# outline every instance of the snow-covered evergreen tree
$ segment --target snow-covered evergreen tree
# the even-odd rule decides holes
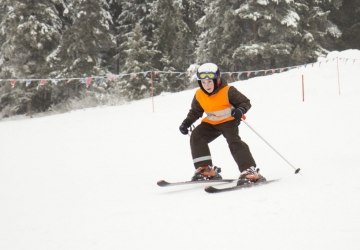
[[[287,66],[292,63],[291,57],[298,38],[301,34],[300,29],[300,17],[296,10],[296,2],[289,0],[253,0],[242,4],[234,11],[241,22],[243,31],[241,37],[242,44],[235,49],[233,55],[234,62],[239,64],[245,69],[254,69],[255,67],[266,68],[272,68],[282,66]]]
[[[19,78],[36,76],[38,77],[45,76],[49,73],[49,69],[47,65],[47,58],[58,45],[61,37],[61,33],[62,23],[58,15],[57,11],[53,2],[46,0],[31,1],[25,0],[3,0],[3,6],[6,6],[6,12],[2,19],[0,32],[3,39],[1,47],[1,57],[2,65],[1,76]]]
[[[162,0],[156,0],[153,4],[151,15],[152,19],[156,25],[156,29],[154,31],[154,45],[157,50],[161,52],[160,57],[156,62],[163,62],[167,57],[168,61],[164,64],[160,63],[156,66],[160,68],[167,67],[173,67],[179,70],[185,70],[193,61],[195,59],[194,54],[197,36],[198,36],[196,22],[199,17],[197,14],[199,13],[200,3],[199,1],[178,0],[174,1]]]
[[[202,1],[176,0],[177,1],[159,0],[155,0],[152,5],[151,18],[155,26],[153,39],[154,49],[160,52],[155,54],[155,57],[153,61],[154,66],[164,71],[184,71],[195,61],[195,51],[198,34],[197,33],[198,28],[196,22],[201,16]],[[171,92],[183,90],[189,86],[189,79],[183,75],[179,77],[175,74],[164,74],[157,77],[156,91],[162,90]]]
[[[136,0],[131,2],[123,0],[117,0],[112,4],[121,9],[121,12],[115,13],[113,14],[115,34],[116,38],[116,51],[115,58],[117,62],[117,73],[124,71],[123,67],[127,58],[126,50],[128,49],[129,40],[134,30],[136,25],[139,25],[141,29],[141,33],[146,37],[145,40],[150,41],[152,36],[153,29],[154,29],[153,25],[149,19],[149,15],[151,8],[151,4],[152,0]]]
[[[314,61],[320,54],[326,54],[329,49],[332,49],[334,41],[335,40],[341,37],[342,33],[340,29],[329,19],[330,10],[335,7],[334,2],[341,3],[342,0],[333,1],[325,0],[311,1],[313,0],[303,0],[296,4],[296,10],[300,17],[300,25],[299,32],[301,35],[300,40],[293,44],[296,46],[292,55],[293,62],[298,62],[298,63]]]
[[[224,55],[229,55],[229,51],[226,50],[232,47],[225,41],[228,40],[230,35],[235,34],[239,35],[238,29],[233,25],[234,18],[232,18],[225,20],[227,13],[231,13],[232,6],[233,4],[227,1],[223,0],[205,0],[203,6],[205,13],[197,22],[200,32],[199,32],[197,48],[196,50],[197,60],[196,60],[199,64],[207,62],[212,62],[218,64],[222,70],[226,64],[223,62],[223,58],[227,57]],[[227,28],[228,27],[236,28],[229,31]],[[228,20],[231,23],[227,23]]]
[[[111,56],[107,61],[107,68],[108,68],[110,72],[118,74],[120,71],[120,59],[122,56],[120,55],[122,51],[120,50],[118,45],[119,43],[119,37],[122,37],[119,33],[117,23],[119,19],[119,17],[123,11],[123,4],[126,2],[123,0],[107,0],[109,7],[109,12],[111,16],[112,20],[112,22],[110,28],[110,32],[113,34],[115,42],[115,46],[114,46],[113,50],[109,51],[111,55]]]
[[[126,59],[125,63],[123,67],[123,73],[132,73],[129,78],[122,79],[121,84],[123,90],[123,94],[131,99],[139,99],[145,96],[149,93],[150,86],[149,79],[149,75],[140,72],[150,71],[153,70],[151,63],[151,59],[154,55],[151,44],[144,35],[140,24],[136,24],[134,29],[129,35],[126,45],[127,50],[125,50],[126,55]]]
[[[206,14],[198,23],[203,30],[197,50],[197,57],[199,62],[208,61],[217,62],[221,67],[229,70],[240,69],[244,70],[260,68],[271,68],[291,65],[315,60],[319,55],[326,52],[319,41],[327,35],[337,37],[342,33],[328,19],[328,14],[324,9],[328,1],[318,1],[304,0],[300,1],[284,0],[251,0],[243,2],[230,2],[223,0],[207,1]]]
[[[115,45],[115,40],[111,32],[110,33],[112,20],[109,11],[109,7],[106,0],[77,0],[70,3],[64,15],[71,23],[68,28],[64,30],[60,44],[58,48],[52,55],[50,59],[54,69],[54,74],[64,76],[74,76],[98,74],[103,74],[106,70],[106,60],[109,56],[109,52]],[[59,73],[59,67],[61,70]]]
[[[0,2],[0,25],[4,23],[4,19],[6,15],[7,8],[5,2],[1,1],[3,2]],[[2,32],[1,31],[1,26],[0,28],[0,44],[3,44],[6,38],[6,35]],[[3,56],[1,54],[1,46],[0,48],[0,77],[1,75],[3,62],[4,60]],[[1,81],[0,83],[1,85]]]
[[[47,59],[57,47],[61,36],[62,22],[58,14],[58,11],[54,3],[59,1],[48,1],[44,0],[34,1],[17,0],[15,1],[4,0],[1,4],[2,10],[5,10],[1,19],[0,29],[1,37],[3,41],[0,50],[0,76],[4,78],[47,78],[50,70]],[[9,115],[25,113],[30,109],[36,111],[44,111],[53,103],[54,97],[51,93],[53,87],[49,85],[39,90],[34,86],[38,83],[33,83],[27,87],[24,82],[14,80],[13,89],[8,83],[0,87],[0,110],[4,110],[5,115]]]
[[[336,45],[331,48],[334,49],[341,50],[351,48],[356,49],[360,49],[360,0],[355,0],[347,1],[338,0],[333,2],[333,7],[329,16],[330,19],[339,27],[343,34],[339,41],[335,41]]]

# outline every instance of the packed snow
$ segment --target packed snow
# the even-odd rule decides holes
[[[240,135],[249,146],[263,175],[269,179],[281,179],[275,183],[243,190],[218,194],[205,193],[202,185],[161,188],[155,184],[160,179],[173,181],[190,179],[194,171],[190,154],[189,137],[179,133],[178,127],[188,112],[195,89],[173,94],[169,93],[119,106],[97,108],[75,111],[69,113],[29,119],[4,120],[0,122],[0,250],[50,250],[162,249],[217,250],[221,249],[334,250],[360,250],[360,181],[359,155],[360,133],[360,85],[358,73],[360,68],[360,51],[350,50],[339,53],[334,52],[317,63],[280,73],[232,83],[251,100],[253,107],[248,113],[246,121],[293,165],[302,169],[296,176],[293,169],[244,124],[240,124]],[[215,165],[221,167],[223,178],[236,178],[240,174],[224,139],[220,137],[210,145]],[[302,79],[304,79],[304,100],[302,93]]]

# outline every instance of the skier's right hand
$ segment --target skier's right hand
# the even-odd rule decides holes
[[[191,122],[189,120],[185,119],[180,126],[179,129],[182,134],[187,135],[189,131],[188,127],[189,128],[191,126]]]

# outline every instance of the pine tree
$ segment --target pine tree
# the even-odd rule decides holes
[[[204,0],[204,8],[205,14],[199,19],[197,23],[201,32],[198,38],[198,42],[196,52],[197,57],[197,61],[199,64],[207,62],[212,62],[218,64],[222,68],[226,65],[222,63],[222,59],[228,52],[226,51],[227,45],[224,39],[226,35],[224,31],[226,23],[224,17],[228,9],[231,9],[231,4],[224,0],[217,0],[213,1],[209,0]],[[236,32],[234,29],[230,32]]]
[[[6,34],[1,30],[3,29],[2,24],[4,24],[4,20],[6,16],[7,8],[6,3],[4,2],[0,2],[0,44],[4,44],[6,38]],[[4,61],[4,59],[1,52],[2,50],[0,45],[0,75],[1,77],[2,68]],[[1,81],[0,83],[1,85]]]
[[[195,60],[194,53],[196,43],[195,43],[197,36],[197,28],[195,23],[198,18],[197,13],[198,15],[199,2],[194,1],[176,0],[178,1],[162,0],[158,0],[153,3],[153,6],[151,16],[156,26],[154,33],[154,45],[157,50],[161,52],[161,58],[167,58],[172,62],[171,66],[179,70],[184,70]],[[159,63],[156,67],[163,68],[165,65]],[[160,57],[156,62],[161,62]]]
[[[184,71],[194,62],[198,28],[195,22],[200,18],[202,14],[201,8],[203,4],[202,1],[176,0],[177,1],[161,0],[157,0],[152,3],[151,19],[155,26],[153,39],[154,49],[160,52],[155,54],[153,62],[154,67],[158,68],[164,71]],[[176,74],[161,74],[156,82],[157,92],[161,91],[165,91],[169,92],[178,91],[185,89],[189,86],[189,80],[184,74],[180,77]]]
[[[240,35],[242,44],[234,50],[233,59],[239,64],[243,66],[242,69],[267,68],[271,68],[283,66],[288,66],[291,62],[291,57],[294,47],[299,39],[300,33],[300,17],[296,10],[296,5],[294,1],[282,0],[264,0],[262,1],[249,1],[240,5],[235,12],[240,19],[243,31]]]
[[[4,41],[1,47],[1,56],[3,61],[1,75],[8,77],[17,77],[46,76],[49,72],[47,65],[47,58],[58,45],[61,35],[62,22],[58,16],[55,6],[51,1],[43,0],[33,1],[19,0],[3,0],[6,7],[6,14],[3,16],[1,25],[1,36]]]
[[[318,56],[326,54],[330,50],[335,49],[335,41],[341,37],[342,33],[340,29],[329,18],[330,11],[334,6],[333,1],[323,0],[314,1],[310,0],[307,0],[297,4],[297,11],[300,17],[300,27],[299,31],[301,35],[301,40],[296,45],[292,58],[293,62],[310,62],[315,60]]]
[[[109,52],[115,47],[115,41],[112,34],[110,25],[112,21],[111,16],[108,10],[109,6],[105,0],[78,0],[70,3],[64,16],[71,22],[69,26],[63,33],[60,45],[57,50],[52,56],[52,60],[53,66],[57,75],[66,76],[74,76],[98,74],[104,74],[106,71],[106,60],[109,56]],[[61,67],[61,73],[57,70]]]
[[[123,0],[107,0],[109,7],[109,12],[111,16],[112,20],[110,27],[111,33],[113,34],[115,42],[115,46],[111,52],[111,56],[112,57],[108,58],[107,63],[109,71],[118,74],[120,73],[120,63],[124,61],[120,59],[123,57],[123,54],[119,47],[119,40],[120,42],[122,36],[119,32],[119,28],[118,23],[120,15],[123,13],[123,5],[127,2]]]
[[[143,33],[140,24],[136,24],[134,30],[130,32],[126,46],[127,50],[125,50],[126,56],[126,60],[123,69],[123,73],[129,73],[130,75],[129,79],[122,79],[121,84],[123,90],[123,94],[130,99],[139,99],[144,97],[148,95],[150,88],[149,79],[149,75],[139,72],[144,72],[148,71],[153,70],[151,63],[149,59],[153,57],[154,53],[150,42],[146,40],[146,38]]]
[[[348,49],[360,49],[360,0],[338,0],[333,2],[333,6],[334,6],[331,10],[329,17],[339,28],[343,34],[339,40],[335,41],[337,46],[333,46],[334,49],[341,49],[339,50]]]
[[[239,69],[243,70],[280,67],[313,61],[320,55],[326,53],[326,49],[321,46],[333,37],[337,38],[342,33],[329,21],[326,7],[330,4],[326,1],[318,1],[304,0],[300,1],[278,0],[251,0],[244,2],[228,2],[224,0],[206,1],[208,5],[205,10],[206,15],[198,22],[203,31],[200,38],[197,53],[198,61],[210,61],[217,62],[224,69],[232,70]],[[222,7],[227,4],[227,8]]]
[[[62,22],[58,15],[56,7],[52,1],[41,0],[37,1],[27,1],[23,0],[11,1],[7,0],[2,2],[1,8],[5,11],[0,24],[1,30],[1,37],[3,41],[1,48],[1,69],[0,76],[6,78],[47,78],[50,71],[48,64],[48,59],[53,51],[58,45],[61,35]],[[0,110],[9,115],[26,113],[30,108],[36,111],[44,111],[52,104],[51,86],[47,86],[39,91],[35,88],[35,83],[27,87],[24,82],[16,81],[15,87],[11,88],[8,83],[0,88]]]
[[[142,34],[145,36],[147,41],[151,41],[152,33],[154,28],[152,23],[149,19],[149,15],[151,8],[151,0],[136,0],[131,2],[123,0],[117,0],[115,6],[121,9],[121,12],[113,13],[114,25],[116,40],[116,53],[114,57],[117,62],[117,73],[124,71],[123,67],[127,58],[126,50],[128,50],[128,43],[134,29],[136,25],[140,25]]]

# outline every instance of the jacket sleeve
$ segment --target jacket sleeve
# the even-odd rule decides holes
[[[249,99],[235,88],[234,86],[230,86],[228,93],[229,102],[232,103],[230,104],[236,108],[242,107],[241,108],[246,111],[243,113],[245,113],[251,108],[251,104]]]
[[[190,124],[190,125],[194,123],[195,121],[203,116],[204,111],[203,109],[197,100],[195,96],[194,97],[192,101],[191,108],[188,113],[186,119]]]

